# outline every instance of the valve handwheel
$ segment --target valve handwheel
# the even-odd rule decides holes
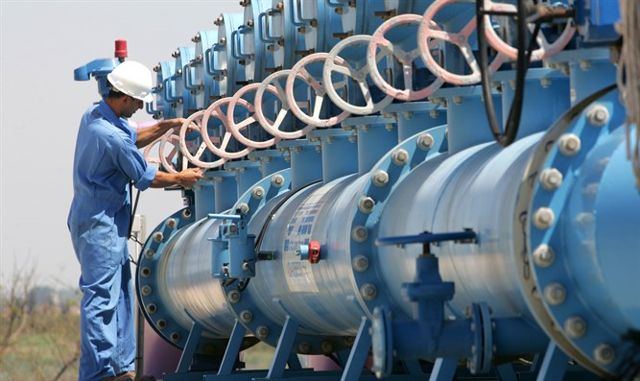
[[[161,166],[168,172],[173,173],[177,172],[171,163],[175,157],[179,150],[177,136],[173,129],[168,131],[160,137],[144,148],[143,155],[146,162],[150,164]],[[167,154],[165,154],[166,142],[170,142],[173,146],[173,149]],[[158,156],[152,156],[152,151],[157,145],[158,149]],[[167,166],[163,163],[169,164]]]
[[[227,159],[219,158],[210,162],[201,160],[208,147],[203,137],[203,140],[193,154],[192,149],[187,144],[187,131],[190,130],[200,131],[201,133],[203,122],[204,110],[200,110],[190,115],[181,127],[177,139],[177,144],[179,144],[180,150],[184,157],[190,162],[198,167],[207,169],[219,167],[225,163]],[[206,140],[209,140],[208,135]],[[206,124],[204,124],[205,128],[206,130]]]
[[[255,111],[254,116],[264,129],[276,138],[283,139],[296,139],[305,135],[314,127],[308,123],[304,128],[294,131],[284,131],[280,129],[291,111],[283,85],[283,83],[286,87],[286,81],[292,70],[286,69],[275,72],[268,76],[260,83],[255,95],[254,100]],[[275,89],[276,95],[281,103],[280,110],[278,110],[275,120],[273,122],[267,119],[264,113],[262,101],[266,90],[271,88]]]
[[[360,115],[366,115],[379,111],[388,105],[393,101],[393,97],[388,94],[378,102],[374,102],[371,93],[367,78],[371,72],[370,65],[365,63],[361,68],[357,69],[353,68],[346,60],[339,56],[340,52],[349,47],[356,45],[369,44],[373,38],[368,35],[355,35],[344,39],[332,48],[325,62],[323,72],[323,80],[327,94],[332,101],[341,109],[350,113]],[[337,72],[356,81],[365,101],[365,106],[357,106],[350,103],[341,97],[337,92],[332,81],[332,72]],[[372,58],[377,71],[376,64],[384,58],[389,58],[392,52],[384,51]]]
[[[248,101],[244,98],[252,92],[256,92],[261,85],[261,83],[252,83],[244,86],[235,93],[231,99],[227,108],[227,125],[234,138],[246,146],[253,149],[259,149],[271,147],[279,141],[279,138],[273,138],[262,141],[255,141],[242,134],[242,130],[254,123],[258,122],[255,112],[255,107]],[[249,111],[250,115],[239,123],[236,123],[234,115],[237,103]],[[269,92],[277,96],[277,92],[274,86],[266,88]],[[254,104],[255,102],[255,94],[254,96]]]
[[[329,53],[313,53],[298,61],[292,68],[288,76],[285,89],[287,99],[290,109],[298,119],[307,124],[317,127],[331,127],[341,122],[351,114],[345,111],[335,116],[324,118],[320,116],[325,99],[326,91],[324,85],[310,74],[306,67],[307,65],[316,64],[324,64],[325,60],[329,57]],[[294,81],[301,78],[307,82],[315,94],[311,96],[313,102],[311,107],[312,115],[305,114],[300,107],[295,98],[294,85]]]
[[[484,0],[483,12],[485,13],[484,20],[484,31],[487,41],[495,50],[509,59],[513,60],[517,59],[518,50],[500,38],[492,26],[489,14],[494,13],[517,16],[517,7],[512,4],[500,3],[489,0]],[[541,30],[537,35],[536,41],[540,48],[531,51],[531,61],[543,60],[563,50],[571,40],[576,31],[571,18],[568,18],[563,31],[553,43],[549,43]],[[532,23],[528,23],[528,28],[533,31],[536,25]]]
[[[413,63],[421,54],[421,50],[417,48],[409,52],[407,52],[395,45],[386,38],[385,34],[395,27],[403,25],[420,25],[423,20],[423,16],[412,14],[403,14],[389,19],[379,26],[372,36],[367,51],[367,60],[372,79],[377,86],[388,95],[400,100],[407,101],[413,101],[426,98],[432,94],[444,84],[444,80],[439,75],[435,73],[436,79],[426,87],[419,90],[413,90]],[[378,48],[393,55],[402,65],[404,84],[404,89],[397,89],[386,81],[381,75],[377,66],[378,59]],[[440,30],[436,23],[431,20],[430,28],[434,30]],[[438,46],[438,44],[432,45],[427,48],[430,52],[433,48]]]
[[[205,110],[202,116],[202,120],[200,126],[200,130],[204,143],[209,150],[222,159],[229,160],[245,157],[252,149],[248,147],[238,151],[227,151],[230,142],[233,137],[231,130],[228,124],[227,115],[223,108],[226,108],[231,101],[232,97],[225,97],[214,102]],[[221,121],[222,125],[224,128],[224,132],[220,140],[219,146],[216,146],[214,142],[209,135],[207,126],[211,116]]]
[[[441,9],[447,5],[460,2],[460,0],[439,0],[430,5],[423,16],[418,32],[418,46],[423,60],[428,69],[435,75],[447,82],[456,85],[469,85],[478,83],[481,79],[480,69],[472,48],[468,41],[469,37],[476,29],[476,22],[475,15],[458,33],[448,32],[434,28],[434,20],[435,16]],[[460,50],[472,73],[470,74],[458,74],[450,72],[439,64],[433,57],[429,44],[431,40],[437,40],[451,43],[457,46]],[[489,65],[489,70],[494,73],[508,57],[502,53],[498,53],[494,59]]]

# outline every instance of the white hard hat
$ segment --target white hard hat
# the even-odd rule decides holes
[[[152,86],[153,84],[151,71],[144,65],[136,61],[128,60],[118,65],[111,73],[107,75],[108,82],[117,90],[132,97],[147,102],[153,101],[152,92]]]

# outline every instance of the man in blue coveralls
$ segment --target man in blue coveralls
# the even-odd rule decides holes
[[[83,293],[81,305],[81,350],[79,381],[131,381],[135,378],[134,365],[135,356],[134,309],[132,296],[131,273],[127,247],[131,214],[129,187],[130,181],[141,191],[151,187],[160,188],[173,185],[189,187],[202,177],[200,169],[188,169],[176,174],[164,173],[147,164],[138,149],[152,142],[171,128],[182,125],[185,119],[180,118],[161,121],[154,126],[137,131],[129,126],[127,119],[147,102],[151,102],[152,75],[148,68],[136,61],[124,61],[107,76],[111,89],[107,98],[91,106],[82,117],[77,138],[73,174],[74,197],[68,219],[68,223],[75,252],[81,266],[80,287]]]

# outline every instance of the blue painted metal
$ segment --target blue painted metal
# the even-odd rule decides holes
[[[247,160],[230,161],[193,187],[194,205],[171,216],[153,231],[139,264],[137,290],[148,321],[169,342],[186,350],[179,371],[166,379],[248,380],[253,379],[366,380],[374,377],[362,370],[372,344],[376,375],[397,379],[415,379],[430,368],[417,360],[436,359],[428,378],[435,381],[482,375],[503,380],[532,379],[532,371],[510,363],[492,368],[494,358],[541,355],[539,380],[584,379],[583,369],[604,377],[617,376],[636,363],[634,333],[640,330],[640,305],[634,292],[638,260],[640,203],[622,129],[625,111],[615,91],[596,98],[591,94],[616,80],[608,48],[584,48],[617,40],[612,27],[620,17],[616,1],[574,1],[579,34],[566,51],[532,65],[527,74],[521,122],[516,142],[505,149],[492,142],[479,86],[444,86],[426,101],[391,103],[380,114],[349,118],[335,128],[314,129],[303,139],[278,141],[276,148],[252,151]],[[200,31],[194,49],[180,48],[173,61],[161,62],[157,70],[156,103],[147,109],[158,117],[184,116],[220,97],[232,95],[244,82],[260,80],[272,71],[289,67],[304,54],[328,50],[348,34],[371,33],[385,18],[409,12],[422,14],[433,1],[243,0],[244,14],[224,14],[216,22],[218,31]],[[278,349],[269,371],[240,371],[235,368],[240,350],[247,346],[245,332]],[[350,350],[349,359],[343,372],[316,372],[298,367],[295,353],[316,354]],[[513,97],[511,63],[492,75],[498,118],[504,121]],[[226,350],[217,373],[188,371],[186,358],[202,353],[207,345]],[[448,5],[436,19],[446,31],[458,31],[475,16],[471,4]],[[468,67],[457,46],[445,46],[445,68],[460,74]],[[76,72],[76,79],[104,76],[113,60],[97,60]],[[415,48],[415,27],[407,27],[388,33],[393,42],[409,49]],[[322,261],[311,266],[304,253],[310,240],[321,242]],[[544,207],[554,212],[552,224],[541,228],[535,213]],[[432,75],[418,59],[413,83],[429,80]],[[539,176],[552,167],[562,175],[558,183],[549,185]],[[552,247],[554,263],[540,266],[541,245]],[[566,134],[574,134],[580,145],[575,155],[566,153]],[[270,138],[263,130],[246,129],[251,138]],[[343,54],[356,67],[362,56],[350,51]],[[202,334],[202,344],[187,338],[189,331]],[[400,375],[394,365],[401,361],[409,371]],[[474,50],[477,36],[472,32],[467,43]],[[303,127],[292,122],[282,130],[291,131]],[[306,100],[308,93],[296,90],[296,99]],[[567,366],[567,358],[575,359],[582,367]],[[392,246],[375,246],[387,236]],[[468,366],[458,369],[459,359],[468,359]],[[411,243],[427,240],[426,249]],[[472,238],[473,245],[455,241]]]
[[[199,343],[203,331],[203,327],[198,323],[194,321],[185,345],[181,354],[176,370],[177,373],[183,373],[188,371],[191,365]]]
[[[106,77],[120,62],[117,58],[111,58],[107,59],[97,59],[75,69],[74,72],[74,81],[88,81],[90,77],[94,77],[98,84],[98,91],[102,98],[104,98],[108,95],[110,87]]]

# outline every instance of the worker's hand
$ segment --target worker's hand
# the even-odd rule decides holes
[[[186,118],[172,118],[174,119],[169,119],[161,121],[161,126],[165,131],[170,129],[173,128],[178,128],[182,126],[187,120]]]
[[[178,184],[185,188],[189,188],[196,182],[203,177],[203,170],[200,168],[189,168],[182,171],[177,174],[177,178]]]

